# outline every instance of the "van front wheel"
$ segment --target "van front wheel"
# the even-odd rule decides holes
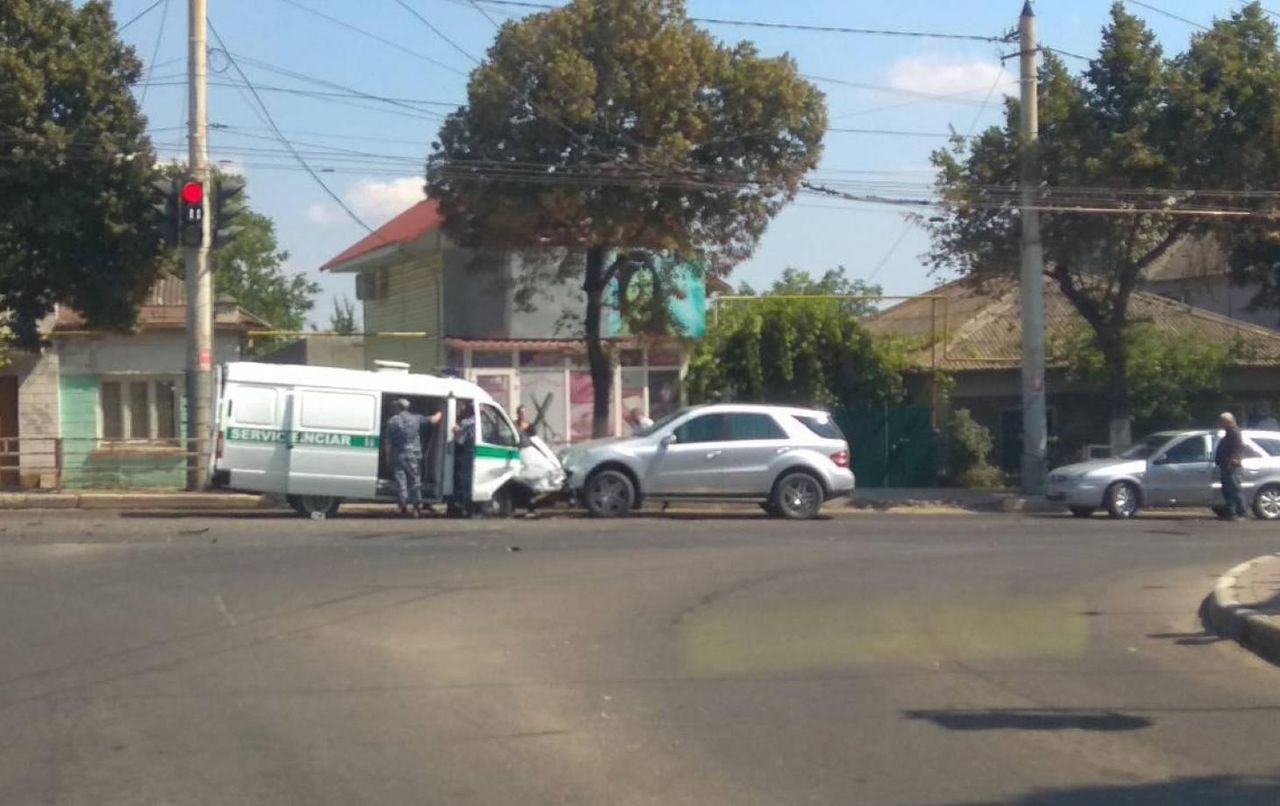
[[[302,517],[319,518],[333,517],[338,512],[341,502],[341,498],[330,496],[304,495],[287,495],[286,499],[290,506]]]

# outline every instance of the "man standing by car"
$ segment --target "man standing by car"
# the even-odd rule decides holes
[[[1246,513],[1243,493],[1241,487],[1241,465],[1243,454],[1243,439],[1235,418],[1230,412],[1224,412],[1220,417],[1220,427],[1225,431],[1216,448],[1214,460],[1220,475],[1222,492],[1226,506],[1231,512],[1226,518],[1232,520],[1238,520],[1244,517]]]
[[[441,413],[428,417],[410,411],[410,402],[404,398],[394,401],[393,406],[396,413],[388,419],[385,430],[391,467],[399,508],[402,515],[411,515],[415,518],[420,517],[422,508],[421,493],[421,472],[424,443],[429,445],[431,429],[442,417]]]
[[[459,406],[457,423],[454,428],[453,440],[455,448],[454,457],[454,489],[455,501],[463,517],[471,517],[473,513],[472,490],[474,471],[475,443],[475,411],[470,403],[463,402]]]

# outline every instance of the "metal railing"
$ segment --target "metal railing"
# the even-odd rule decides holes
[[[33,479],[43,488],[52,474],[52,488],[74,487],[126,489],[132,487],[167,488],[185,488],[188,484],[188,469],[200,454],[195,450],[197,441],[185,438],[166,440],[113,440],[90,437],[38,436],[0,437],[0,487],[31,487]],[[162,474],[172,474],[172,479],[166,479]]]

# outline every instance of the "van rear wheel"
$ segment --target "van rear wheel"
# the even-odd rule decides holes
[[[325,518],[334,516],[338,512],[341,502],[341,498],[330,496],[304,495],[289,495],[285,497],[289,504],[300,516],[314,518],[318,515]]]

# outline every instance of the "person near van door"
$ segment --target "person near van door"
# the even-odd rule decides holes
[[[523,405],[518,405],[516,411],[516,417],[515,426],[520,435],[530,437],[536,436],[536,430],[534,424],[527,419],[527,408]]]
[[[410,402],[404,398],[394,401],[393,406],[396,413],[388,419],[385,430],[392,473],[400,512],[413,517],[419,517],[422,509],[421,490],[421,472],[424,444],[430,444],[430,430],[441,420],[442,414],[438,412],[428,417],[410,411]]]
[[[463,403],[459,406],[457,423],[454,428],[453,440],[455,445],[454,464],[454,486],[455,496],[464,516],[469,517],[473,514],[471,501],[475,452],[475,413],[471,403]]]
[[[1243,492],[1241,488],[1241,468],[1244,446],[1241,432],[1233,414],[1225,411],[1220,417],[1220,427],[1225,431],[1217,446],[1214,459],[1221,478],[1221,490],[1226,505],[1230,510],[1229,520],[1238,520],[1244,517],[1246,513]]]

